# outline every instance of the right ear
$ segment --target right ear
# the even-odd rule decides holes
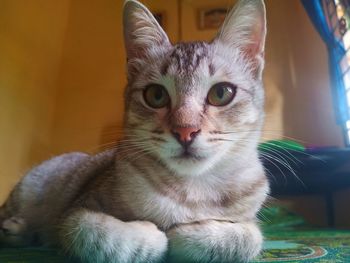
[[[159,47],[163,46],[169,46],[171,45],[168,37],[157,21],[149,10],[142,4],[135,0],[126,0],[124,4],[123,18],[124,38],[125,46],[128,59],[139,58],[145,56],[148,50]]]
[[[261,74],[264,66],[264,52],[266,33],[266,14],[264,0],[239,0],[235,7],[230,12],[225,19],[224,23],[214,41],[230,48],[235,49],[240,49],[246,58],[251,62],[252,68],[258,78],[261,78]]]

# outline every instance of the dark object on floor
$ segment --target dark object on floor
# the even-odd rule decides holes
[[[336,191],[350,187],[350,148],[336,148],[332,147],[328,148],[311,148],[301,149],[286,147],[280,144],[268,143],[259,148],[264,165],[267,171],[271,187],[271,195],[273,196],[311,194],[316,194],[323,195],[326,201],[327,208],[328,226],[334,227],[334,210],[333,195]]]

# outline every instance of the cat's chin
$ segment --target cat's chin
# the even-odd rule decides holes
[[[188,151],[184,151],[180,150],[175,153],[169,154],[159,154],[159,158],[168,168],[172,173],[181,177],[194,177],[201,176],[211,171],[215,167],[217,166],[220,161],[227,153],[228,147],[223,147],[218,151],[206,150],[202,148],[200,151],[195,149],[188,149]]]
[[[200,176],[211,168],[213,164],[212,163],[208,157],[199,156],[191,155],[180,155],[173,157],[169,158],[166,162],[166,164],[170,170],[174,172],[175,174],[183,177]]]

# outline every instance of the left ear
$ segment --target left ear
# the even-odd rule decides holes
[[[158,49],[170,46],[170,42],[166,34],[154,17],[150,11],[142,4],[136,0],[126,0],[124,4],[123,18],[124,38],[126,51],[128,59],[143,58],[147,52],[149,50],[153,48],[158,48]]]
[[[240,0],[233,10],[232,9],[225,19],[224,23],[214,41],[234,49],[240,49],[244,55],[252,65],[252,71],[257,78],[261,78],[262,72],[264,65],[264,52],[266,32],[266,15],[265,6],[263,0]]]

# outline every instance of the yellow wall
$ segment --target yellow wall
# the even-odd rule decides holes
[[[110,125],[122,122],[123,100],[122,92],[125,84],[125,63],[124,48],[122,40],[121,11],[123,1],[91,1],[77,0],[70,1],[68,25],[65,33],[64,50],[62,56],[59,77],[57,81],[58,91],[56,98],[56,107],[53,140],[53,149],[58,153],[75,150],[88,151],[97,150],[100,141],[101,131]]]
[[[20,0],[1,0],[0,5],[0,203],[7,195],[10,188],[16,183],[23,172],[33,164],[50,156],[51,152],[51,130],[53,122],[53,116],[57,77],[61,57],[62,45],[68,11],[68,0],[55,1],[39,0],[32,1]]]
[[[282,106],[279,110],[282,110],[283,130],[283,135],[290,136],[308,144],[321,145],[333,145],[340,146],[343,144],[341,132],[335,121],[330,89],[326,48],[318,34],[315,30],[306,14],[300,1],[296,0],[290,1],[281,1],[267,0],[267,7],[269,14],[269,33],[266,56],[267,60],[266,71],[266,76],[278,89],[278,93],[282,94],[283,101]],[[267,88],[267,106],[273,102],[275,92],[270,92],[268,85]],[[272,114],[271,121],[271,127],[273,127],[274,118]],[[268,115],[268,125],[270,120]]]

